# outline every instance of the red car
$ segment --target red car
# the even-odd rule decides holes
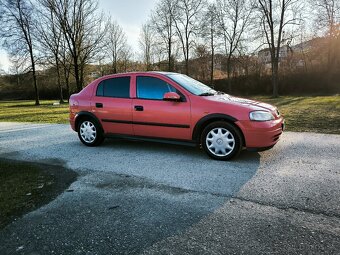
[[[73,130],[77,132],[82,143],[88,146],[96,146],[102,143],[105,137],[131,138],[135,140],[160,141],[171,143],[191,145],[201,145],[208,155],[214,159],[227,160],[236,156],[244,148],[249,150],[260,151],[271,148],[277,143],[284,128],[284,120],[276,107],[260,102],[234,97],[215,90],[185,75],[175,73],[157,72],[137,72],[104,76],[92,82],[79,93],[71,96],[70,101],[70,123]]]

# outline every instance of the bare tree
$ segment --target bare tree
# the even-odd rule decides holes
[[[173,11],[172,15],[177,34],[178,37],[181,44],[185,63],[185,72],[188,76],[189,72],[189,63],[190,51],[193,46],[193,37],[196,35],[199,28],[199,19],[202,11],[203,5],[203,0],[176,0],[176,6]]]
[[[191,66],[194,67],[191,75],[197,79],[202,80],[208,80],[209,74],[209,67],[210,63],[209,62],[210,56],[209,47],[203,44],[199,44],[194,48],[195,60],[190,63]]]
[[[209,46],[210,50],[210,85],[213,86],[214,78],[214,76],[215,50],[217,46],[218,28],[218,13],[217,8],[215,3],[210,3],[207,7],[202,17],[201,25],[201,29],[200,33],[204,40],[208,41]]]
[[[56,22],[55,12],[53,11],[56,5],[57,0],[39,0],[40,4],[40,19],[37,27],[38,35],[38,41],[42,47],[41,51],[44,52],[46,61],[56,69],[57,79],[57,85],[59,89],[59,99],[60,103],[64,103],[63,87],[61,81],[61,57],[62,57],[61,53],[62,49],[63,34],[60,26]]]
[[[251,14],[253,11],[253,5],[251,0],[217,0],[217,8],[219,11],[218,17],[219,23],[219,28],[223,41],[224,48],[227,59],[226,63],[227,67],[228,85],[228,89],[230,93],[232,90],[232,83],[231,79],[232,69],[232,59],[239,48],[241,43],[243,39],[243,36],[249,26],[251,19]]]
[[[63,75],[63,79],[65,83],[66,89],[66,94],[67,100],[69,100],[71,93],[70,83],[70,79],[72,64],[72,57],[68,50],[66,41],[64,37],[62,37],[60,50],[59,51],[60,59],[60,63],[62,67]]]
[[[283,38],[284,28],[289,25],[297,24],[298,20],[298,12],[300,9],[300,4],[302,3],[297,0],[258,0],[258,10],[261,15],[260,16],[261,27],[266,39],[266,42],[269,48],[270,53],[271,57],[272,77],[273,97],[278,97],[279,93],[279,69],[280,51],[282,43]]]
[[[140,35],[139,43],[142,50],[143,57],[144,63],[146,67],[146,70],[149,71],[152,69],[152,59],[154,43],[155,43],[153,39],[154,38],[153,31],[149,23],[147,23],[142,26],[142,27]]]
[[[340,0],[318,0],[310,2],[314,10],[316,10],[315,14],[316,18],[316,23],[319,28],[322,32],[326,34],[328,44],[327,55],[327,82],[329,83],[331,79],[332,74],[334,71],[334,63],[337,57],[337,52],[340,46],[340,41],[339,43],[340,35],[339,31],[340,15]]]
[[[113,21],[109,20],[108,29],[106,35],[105,52],[106,50],[107,54],[111,60],[113,73],[117,73],[117,65],[119,61],[123,58],[123,52],[124,50],[127,46],[127,41],[126,36],[121,27],[116,21]]]
[[[172,0],[161,0],[157,5],[151,16],[151,23],[156,32],[164,43],[167,55],[168,65],[168,71],[173,71],[174,67],[174,59],[172,51],[173,49],[175,31],[173,22],[174,23],[172,14],[174,13],[176,6],[175,2]]]
[[[21,59],[21,57],[19,56],[12,56],[10,59],[11,65],[10,69],[10,73],[13,73],[16,77],[16,86],[18,89],[21,84],[20,80],[20,74],[22,74],[24,70],[25,60]]]
[[[62,30],[68,49],[69,53],[72,58],[73,73],[76,83],[77,91],[79,91],[83,88],[84,82],[85,68],[103,46],[103,39],[106,32],[107,28],[104,24],[104,19],[103,15],[98,15],[97,11],[98,9],[98,2],[94,0],[57,0],[54,10],[56,21]]]
[[[315,10],[316,20],[317,25],[322,31],[323,29],[325,33],[331,37],[335,36],[337,32],[337,26],[340,21],[340,0],[313,0],[315,1],[310,1],[313,9]]]
[[[34,18],[36,15],[36,11],[33,4],[28,0],[4,0],[0,5],[1,18],[2,24],[0,30],[0,34],[3,39],[3,46],[9,51],[10,55],[18,57],[19,55],[22,60],[28,60],[29,64],[29,69],[32,73],[33,83],[35,94],[35,105],[39,105],[39,94],[37,82],[36,67],[36,45],[34,40],[35,26],[34,27],[35,22]]]
[[[123,48],[121,54],[121,58],[122,70],[125,72],[127,72],[129,63],[132,56],[132,50],[130,46],[128,44],[127,46]]]

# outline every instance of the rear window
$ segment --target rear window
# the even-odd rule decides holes
[[[97,88],[96,96],[110,97],[119,98],[130,98],[130,77],[119,77],[117,78],[112,78],[101,81]]]

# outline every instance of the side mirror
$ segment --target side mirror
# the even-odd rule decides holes
[[[168,92],[164,94],[163,99],[165,101],[181,101],[181,99],[180,95],[179,95],[175,92]]]

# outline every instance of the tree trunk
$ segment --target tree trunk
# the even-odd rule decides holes
[[[117,72],[117,60],[116,55],[117,57],[116,52],[113,57],[113,73],[116,74]]]
[[[273,63],[272,64],[272,83],[273,93],[273,97],[276,98],[279,96],[278,87],[279,87],[278,72],[278,59],[275,59]]]
[[[67,101],[69,101],[70,95],[69,77],[70,71],[70,67],[67,68],[67,67],[66,63],[63,63],[64,72],[64,76],[66,88],[66,95]]]
[[[37,84],[37,80],[35,67],[35,63],[33,55],[33,51],[30,47],[30,56],[32,68],[33,83],[35,92],[35,105],[40,105],[39,98],[39,93]]]
[[[185,74],[188,75],[189,75],[189,42],[187,37],[186,39],[186,49],[185,64]]]
[[[17,88],[19,88],[20,82],[20,77],[17,71],[16,78],[17,78],[16,81]]]
[[[40,105],[39,98],[39,93],[37,85],[37,81],[35,67],[32,72],[33,74],[33,80],[35,92],[35,105]]]
[[[211,38],[211,60],[210,75],[210,83],[211,87],[214,87],[214,48],[213,35]]]
[[[83,88],[84,82],[84,67],[85,69],[83,62],[80,67],[80,82],[81,86],[80,84],[80,90],[84,89]]]
[[[168,42],[168,71],[171,72],[172,70],[172,65],[171,60],[172,62],[171,56],[172,52],[171,48],[172,44],[170,39]]]
[[[186,57],[185,62],[185,74],[188,75],[189,75],[189,61]]]
[[[80,92],[82,89],[82,83],[79,70],[79,66],[77,58],[74,58],[74,75],[76,83],[77,91],[78,92]]]
[[[228,93],[230,93],[231,95],[232,91],[232,87],[231,74],[231,57],[229,56],[227,60],[227,71],[228,87]]]
[[[67,101],[69,101],[70,95],[69,79],[69,77],[68,76],[69,75],[65,76],[66,90]]]
[[[326,86],[329,87],[331,86],[332,74],[333,67],[332,58],[334,53],[332,52],[333,50],[333,39],[331,35],[329,37],[329,42],[327,56],[327,65],[326,82]]]
[[[64,103],[63,94],[63,88],[61,82],[60,74],[60,70],[59,61],[57,56],[55,56],[56,65],[57,77],[57,85],[59,89],[60,92],[59,95],[60,98],[59,99],[60,104]]]

